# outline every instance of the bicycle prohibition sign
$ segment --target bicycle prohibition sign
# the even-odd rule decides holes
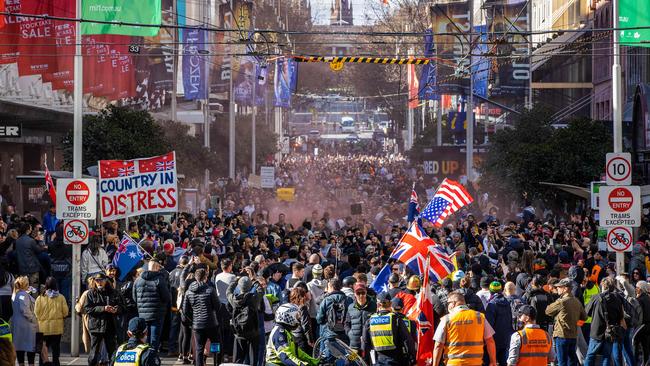
[[[607,242],[610,251],[622,252],[627,251],[631,248],[632,240],[632,233],[631,229],[626,227],[619,226],[608,229]]]
[[[89,233],[87,221],[74,219],[75,220],[71,220],[65,221],[63,233],[64,235],[64,240],[66,244],[84,244],[88,242],[88,233]]]

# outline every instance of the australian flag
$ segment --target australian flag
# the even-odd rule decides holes
[[[117,251],[113,259],[113,264],[120,270],[120,276],[119,280],[123,281],[131,270],[143,259],[143,255],[138,244],[128,235],[124,235],[124,236],[118,247]]]
[[[386,264],[377,275],[370,286],[377,293],[388,291],[388,283],[389,277],[391,273],[391,265]]]

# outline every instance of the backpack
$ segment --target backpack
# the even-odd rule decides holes
[[[55,279],[60,280],[64,279],[70,275],[71,267],[71,262],[64,258],[59,259],[55,259],[51,264],[51,274]]]
[[[345,332],[345,322],[347,315],[347,307],[344,300],[340,301],[333,302],[326,312],[327,318],[327,325],[329,329],[335,332]]]
[[[628,328],[635,328],[640,326],[643,322],[643,311],[641,306],[639,302],[636,298],[629,296],[621,296],[623,301],[624,313],[624,317],[626,324]]]
[[[233,314],[231,322],[234,332],[238,337],[253,341],[259,337],[258,316],[257,312],[249,302],[248,298],[246,302],[243,306],[238,306],[233,309]]]
[[[523,301],[519,298],[511,298],[509,299],[507,298],[508,301],[510,306],[511,312],[512,325],[512,329],[516,331],[518,328],[519,330],[518,323],[518,318],[519,312],[518,314],[519,308],[523,305],[524,305]]]

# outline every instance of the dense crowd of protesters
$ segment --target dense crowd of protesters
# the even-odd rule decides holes
[[[368,317],[383,312],[407,313],[415,305],[422,279],[410,273],[409,267],[388,258],[407,229],[405,217],[413,180],[422,198],[425,187],[416,170],[408,169],[402,157],[357,156],[288,157],[277,169],[277,185],[296,187],[297,197],[293,203],[277,203],[270,192],[247,187],[245,181],[229,182],[219,192],[225,199],[221,211],[211,207],[201,212],[141,218],[120,229],[118,222],[107,222],[94,229],[81,257],[82,295],[77,299],[71,299],[71,247],[63,244],[62,223],[56,221],[54,209],[42,221],[30,215],[5,215],[0,223],[0,318],[10,323],[13,337],[13,349],[20,365],[33,365],[37,356],[58,366],[65,320],[73,310],[82,316],[82,339],[89,365],[107,365],[118,346],[128,340],[126,329],[133,318],[140,317],[151,348],[188,364],[203,365],[214,344],[219,342],[218,361],[265,365],[269,352],[269,337],[278,307],[289,302],[299,308],[299,325],[291,331],[299,349],[311,355],[318,340],[338,338],[369,360]],[[511,343],[522,326],[519,316],[524,305],[534,308],[539,327],[551,333],[557,365],[595,364],[595,354],[619,366],[624,358],[629,366],[650,355],[650,288],[648,284],[650,236],[642,233],[626,260],[625,272],[616,272],[614,257],[596,244],[597,228],[591,216],[584,214],[550,215],[524,201],[517,216],[499,212],[497,208],[483,205],[478,201],[447,220],[447,226],[437,229],[425,221],[424,230],[450,254],[456,253],[457,271],[432,286],[436,326],[461,295],[468,307],[484,314],[492,328],[498,365],[517,365]],[[146,251],[145,260],[124,277],[112,262],[123,234],[131,236]],[[385,264],[392,269],[387,290],[378,294],[370,285]],[[363,201],[363,214],[352,214],[341,206]],[[331,314],[342,305],[345,309],[339,323]],[[331,357],[324,348],[323,359]]]

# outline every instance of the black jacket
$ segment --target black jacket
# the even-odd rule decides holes
[[[463,294],[465,299],[466,303],[470,309],[484,313],[485,313],[485,309],[482,301],[474,292],[474,291],[468,288],[462,288],[457,291]]]
[[[530,290],[525,293],[523,297],[526,302],[536,310],[537,314],[537,322],[541,328],[546,330],[553,320],[550,317],[546,315],[546,307],[554,301],[549,293],[540,288],[530,288]]]
[[[109,286],[107,286],[101,291],[97,289],[91,289],[88,293],[84,310],[88,315],[88,328],[90,333],[111,333],[111,331],[114,335],[117,330],[116,315],[111,313],[105,312],[105,306],[116,306],[118,310],[117,314],[122,313],[123,309],[118,293]]]
[[[368,298],[364,306],[359,305],[356,301],[352,303],[348,306],[347,317],[345,325],[346,333],[348,334],[350,342],[350,347],[357,350],[361,349],[361,339],[363,335],[363,329],[366,322],[370,317],[373,314],[377,311],[376,304],[376,300]]]
[[[303,350],[309,350],[309,343],[314,343],[312,327],[311,319],[309,316],[308,307],[305,305],[299,307],[299,313],[298,317],[301,324],[295,329],[291,331],[299,348]]]
[[[637,297],[637,299],[640,304],[642,311],[643,315],[643,319],[642,320],[646,327],[650,327],[650,296],[646,293],[644,293]]]
[[[182,316],[187,320],[191,320],[193,329],[205,329],[219,326],[217,313],[220,311],[220,303],[216,293],[216,289],[212,286],[206,283],[193,282],[185,294],[182,310]]]
[[[171,299],[168,283],[168,277],[162,272],[144,271],[141,275],[135,282],[133,288],[133,298],[137,305],[138,311],[138,315],[146,321],[153,321],[159,319],[163,319]]]
[[[395,350],[383,351],[377,352],[377,356],[378,364],[385,364],[382,361],[390,360],[407,365],[415,364],[416,350],[415,344],[405,325],[396,315],[392,330],[395,343],[397,347]],[[370,332],[370,323],[368,320],[364,325],[362,340],[362,349],[367,354],[373,346],[371,341]],[[387,311],[380,311],[376,314],[387,314]]]
[[[608,291],[593,296],[587,305],[585,310],[588,316],[592,316],[592,321],[590,333],[590,337],[602,342],[608,321],[612,325],[619,325],[624,318],[623,300],[620,295],[614,292]],[[605,317],[605,306],[607,311],[607,320]]]

